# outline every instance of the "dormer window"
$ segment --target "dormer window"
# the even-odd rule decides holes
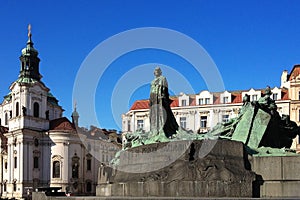
[[[210,104],[210,98],[205,98],[205,104]]]
[[[182,100],[181,104],[182,102],[182,106],[187,106],[187,104],[186,100]]]
[[[226,97],[223,97],[223,103],[225,104],[229,102],[228,98],[229,99],[230,98]]]
[[[273,93],[273,100],[278,100],[278,94],[277,93]]]
[[[204,98],[200,98],[199,101],[199,105],[203,105],[204,104],[203,99]]]

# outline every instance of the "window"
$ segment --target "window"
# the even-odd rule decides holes
[[[204,103],[203,102],[203,98],[200,98],[199,101],[199,105],[203,105]]]
[[[186,117],[180,117],[180,125],[182,128],[186,128]]]
[[[4,166],[5,170],[6,169],[8,168],[8,164],[7,161],[5,161]]]
[[[142,130],[144,125],[144,120],[137,120],[137,128],[138,130]]]
[[[92,190],[92,183],[91,182],[87,182],[86,185],[86,190],[87,192],[91,192]]]
[[[300,121],[300,109],[298,112],[298,121]]]
[[[228,99],[230,98],[226,97],[223,97],[223,103],[225,104],[229,102]]]
[[[14,157],[14,168],[17,168],[17,157]]]
[[[207,116],[201,116],[200,127],[202,128],[206,128],[207,126]]]
[[[222,118],[222,122],[226,123],[229,122],[229,115],[223,115]]]
[[[7,190],[7,188],[6,181],[3,185],[3,191],[6,192]]]
[[[186,106],[187,105],[187,101],[186,100],[182,100],[181,102],[182,106]]]
[[[58,161],[54,161],[53,164],[53,178],[60,178],[60,162]]]
[[[131,131],[131,127],[130,120],[128,120],[127,123],[127,131]]]
[[[278,100],[278,94],[277,93],[273,93],[273,100]]]
[[[298,93],[298,100],[300,100],[300,90]]]
[[[0,127],[2,125],[1,122],[1,117],[0,120]]]
[[[16,117],[19,116],[19,102],[16,102]]]
[[[252,95],[252,101],[257,101],[257,95]]]
[[[15,181],[13,184],[13,191],[15,192],[17,188],[16,183]]]
[[[91,169],[91,159],[87,159],[87,170],[90,171]]]
[[[72,166],[72,178],[78,178],[79,176],[79,165],[76,161]]]
[[[34,117],[39,117],[39,104],[36,102],[35,101],[33,108],[34,106]]]
[[[9,114],[5,113],[5,125],[8,125],[8,115]]]
[[[34,167],[35,169],[39,168],[39,157],[35,156],[34,158],[34,162],[33,165],[34,163]]]
[[[210,104],[210,98],[205,98],[205,104]]]

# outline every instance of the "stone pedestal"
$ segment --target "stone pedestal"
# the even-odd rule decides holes
[[[256,174],[250,170],[250,165],[243,143],[234,141],[220,140],[216,141],[204,140],[202,141],[177,141],[166,143],[158,143],[146,145],[134,148],[121,152],[120,157],[120,162],[116,169],[105,167],[100,168],[99,180],[96,192],[96,196],[127,196],[144,197],[148,196],[159,197],[252,197],[253,193],[252,188],[252,182],[255,180]]]
[[[263,156],[259,157],[255,156],[252,159],[251,163],[253,171],[258,174],[258,177],[254,184],[257,197],[295,197],[300,198],[300,172],[299,174],[300,168],[300,155],[295,155],[293,156]]]

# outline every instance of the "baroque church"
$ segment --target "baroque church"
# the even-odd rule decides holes
[[[92,126],[90,130],[78,127],[78,123],[79,115],[76,108],[72,114],[72,123],[63,114],[63,109],[59,104],[57,99],[50,93],[50,89],[42,82],[42,76],[39,69],[40,60],[38,56],[38,51],[34,48],[32,38],[31,29],[29,26],[28,40],[25,48],[21,50],[20,63],[20,71],[17,80],[12,83],[9,88],[9,93],[5,96],[3,101],[0,106],[0,141],[1,145],[0,162],[0,192],[1,198],[25,198],[30,192],[35,190],[39,187],[62,187],[63,192],[75,194],[94,195],[96,189],[98,168],[102,164],[108,163],[114,156],[121,146],[119,138],[115,131],[109,131]],[[98,155],[96,159],[93,155]]]

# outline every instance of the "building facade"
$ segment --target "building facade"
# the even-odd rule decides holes
[[[5,96],[3,101],[0,105],[0,141],[1,145],[0,164],[0,194],[2,198],[23,198],[27,197],[27,192],[42,186],[53,186],[62,187],[62,191],[69,192],[76,194],[95,194],[98,169],[101,163],[108,163],[120,148],[118,137],[115,131],[108,131],[94,127],[90,130],[78,127],[78,122],[79,114],[75,110],[72,115],[72,122],[62,116],[64,110],[59,104],[57,99],[50,93],[50,89],[42,82],[39,67],[40,60],[38,56],[38,51],[33,47],[32,36],[29,30],[27,43],[20,56],[20,72],[17,80],[13,82],[9,88],[9,94]],[[93,154],[100,155],[96,158]]]
[[[248,90],[233,91],[215,92],[210,92],[206,90],[200,92],[200,93],[191,95],[182,93],[177,96],[171,97],[171,108],[178,124],[185,129],[200,133],[204,133],[208,131],[218,123],[227,121],[238,116],[239,111],[242,105],[242,99],[246,94],[250,95],[250,101],[256,101],[264,95],[264,89],[254,89],[252,88]],[[289,74],[287,70],[283,71],[281,78],[281,86],[272,88],[272,98],[276,103],[278,108],[277,109],[280,115],[289,115],[291,120],[295,121],[300,126],[300,65],[295,65]],[[128,112],[122,115],[122,124],[123,140],[126,133],[139,130],[150,131],[149,111],[149,100],[136,100]],[[293,144],[291,148],[300,151],[299,139],[298,135],[294,140]]]

